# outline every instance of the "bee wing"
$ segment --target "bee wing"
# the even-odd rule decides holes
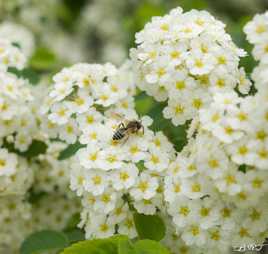
[[[125,127],[130,121],[131,120],[126,119],[123,115],[116,112],[109,112],[109,116],[113,119],[118,121],[119,122],[124,123]]]

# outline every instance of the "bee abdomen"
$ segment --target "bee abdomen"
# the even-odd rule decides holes
[[[119,131],[115,132],[113,136],[113,140],[121,140],[124,136],[124,134]]]

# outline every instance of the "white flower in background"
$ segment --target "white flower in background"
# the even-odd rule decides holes
[[[1,226],[0,233],[1,237],[0,242],[0,252],[5,251],[5,253],[16,253],[24,239],[30,234],[32,229],[31,224],[32,221],[31,216],[31,208],[30,204],[23,200],[23,196],[11,196],[4,197],[0,197],[0,220]]]
[[[9,176],[15,173],[15,172],[17,165],[17,158],[15,154],[7,153],[9,152],[5,149],[0,149],[0,175],[3,176]]]
[[[25,67],[26,62],[26,58],[20,49],[13,45],[11,41],[7,40],[3,37],[4,38],[0,37],[0,70],[2,70],[4,71],[8,69],[8,67],[16,67],[17,69],[21,69]]]
[[[246,25],[244,28],[244,30],[250,43],[254,44],[258,44],[263,42],[263,41],[267,40],[268,30],[268,20],[267,13],[263,14],[258,14],[254,16],[253,20],[246,24]]]
[[[17,45],[21,49],[23,53],[26,57],[30,57],[34,51],[35,45],[34,37],[32,33],[25,27],[21,25],[7,21],[0,24],[0,38],[3,38],[8,40]]]
[[[164,117],[170,119],[174,125],[182,125],[188,120],[192,119],[197,115],[198,111],[208,106],[214,93],[230,91],[234,90],[237,85],[241,93],[247,93],[250,86],[250,82],[238,67],[239,63],[239,58],[245,55],[244,51],[238,49],[224,29],[224,24],[217,20],[206,11],[198,11],[194,10],[183,13],[181,7],[173,10],[168,14],[162,17],[154,17],[151,22],[147,23],[144,29],[136,35],[137,48],[131,50],[131,56],[138,87],[152,96],[158,101],[163,101],[168,100],[168,106],[163,110]]]

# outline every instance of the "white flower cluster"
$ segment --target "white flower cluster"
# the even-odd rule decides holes
[[[45,192],[53,195],[54,192],[59,193],[62,195],[66,195],[71,198],[75,194],[69,189],[70,181],[70,164],[69,160],[64,160],[60,161],[58,159],[60,152],[66,148],[66,144],[59,142],[49,142],[48,146],[45,154],[39,155],[38,159],[34,165],[35,179],[35,183],[33,187],[36,192]]]
[[[0,35],[0,72],[5,71],[9,68],[7,67],[16,67],[17,69],[21,69],[25,66],[26,60],[25,56],[23,54],[19,48],[13,45],[11,41],[8,40],[1,36],[1,33]]]
[[[29,112],[28,104],[31,99],[30,91],[27,87],[27,83],[26,81],[7,71],[9,67],[14,67],[20,69],[24,67],[26,59],[20,49],[12,45],[11,41],[3,40],[0,35],[0,81],[1,85],[0,98],[0,142],[1,146],[7,141],[11,141],[17,149],[22,150],[20,148],[24,147],[23,140],[23,134],[26,129],[26,123],[29,121],[28,116],[25,112]],[[3,196],[11,194],[25,194],[33,180],[33,174],[26,160],[14,153],[10,153],[6,148],[0,148],[0,195]],[[16,137],[12,136],[16,131]]]
[[[81,226],[85,226],[86,238],[97,237],[106,237],[114,234],[117,227],[120,233],[135,237],[136,233],[131,210],[132,205],[139,213],[152,214],[157,213],[157,208],[161,208],[163,201],[163,196],[161,189],[165,172],[174,155],[174,151],[172,146],[161,132],[155,134],[147,128],[151,123],[151,119],[145,116],[141,120],[142,128],[138,133],[129,135],[124,132],[125,137],[118,141],[113,141],[113,135],[118,129],[121,122],[139,120],[134,108],[133,94],[134,90],[133,79],[128,67],[124,66],[117,70],[112,65],[90,65],[80,64],[64,70],[53,78],[56,82],[50,94],[52,101],[48,113],[48,118],[62,129],[67,129],[70,123],[78,130],[73,133],[74,139],[68,138],[60,132],[59,137],[69,143],[74,143],[77,139],[84,147],[78,151],[71,166],[71,187],[82,199],[83,208]],[[123,117],[118,120],[118,115]]]
[[[45,229],[57,230],[59,231],[64,229],[72,216],[80,212],[80,203],[78,199],[74,198],[67,198],[62,195],[57,194],[53,193],[55,194],[45,196],[36,202],[32,207],[32,215],[31,219],[32,227],[31,231],[39,231]]]
[[[201,111],[199,126],[189,143],[171,165],[165,180],[165,200],[169,203],[168,210],[173,219],[176,235],[184,241],[184,248],[197,247],[201,250],[212,253],[227,253],[231,247],[254,243],[262,244],[267,236],[268,224],[265,218],[268,212],[267,200],[268,186],[268,177],[267,116],[268,102],[260,93],[253,97],[239,98],[233,93],[215,95],[214,101],[210,108]],[[261,103],[263,108],[258,107]],[[174,244],[174,248],[179,245]]]
[[[8,196],[6,197],[0,197],[0,222],[1,226],[0,233],[0,253],[6,253],[11,254],[16,253],[20,246],[20,244],[24,239],[30,232],[31,224],[31,218],[30,205],[24,201],[21,197],[17,196]]]
[[[27,81],[10,72],[10,67],[20,70],[26,67],[26,58],[22,49],[27,40],[19,36],[23,30],[19,27],[2,24],[0,28],[0,81],[1,85],[0,98],[0,203],[0,222],[1,226],[0,231],[0,253],[17,253],[20,245],[27,235],[34,231],[50,227],[58,230],[62,229],[73,214],[80,211],[78,200],[73,198],[74,194],[69,190],[70,175],[67,161],[58,161],[57,158],[60,151],[66,147],[66,145],[58,142],[51,141],[51,137],[47,127],[47,117],[40,114],[40,102],[42,102],[46,94],[44,85],[33,87]],[[37,140],[46,143],[47,147],[46,153],[41,155],[37,158],[29,158],[26,156],[29,148]],[[32,205],[28,199],[32,194],[37,195],[44,192],[49,193],[49,196],[45,196],[39,204]],[[18,37],[14,38],[8,34],[10,28],[14,29],[13,36],[17,33]],[[2,39],[3,35],[11,40]],[[23,47],[18,47],[17,43]]]
[[[92,105],[97,105],[100,107],[106,108],[118,102],[122,106],[117,113],[123,114],[129,112],[129,107],[134,103],[131,97],[128,100],[127,96],[133,94],[134,88],[132,77],[129,73],[127,64],[118,69],[110,64],[103,65],[93,64],[77,64],[71,67],[63,69],[60,73],[56,74],[53,79],[55,83],[51,90],[43,108],[43,112],[48,113],[47,130],[51,136],[58,137],[70,144],[77,142],[77,136],[84,132],[87,126],[100,120],[100,115]]]
[[[256,89],[260,89],[267,90],[268,76],[268,12],[262,14],[256,14],[252,21],[248,22],[244,28],[244,30],[247,36],[248,41],[254,45],[252,53],[256,61],[260,61],[259,65],[255,68],[252,74],[252,77],[255,82]]]
[[[165,199],[168,203],[168,212],[172,217],[172,223],[169,224],[168,233],[164,242],[173,249],[175,253],[229,253],[232,247],[237,247],[253,243],[262,244],[268,236],[268,225],[267,221],[268,207],[267,203],[268,185],[268,99],[266,74],[268,69],[265,60],[264,51],[259,55],[255,53],[265,44],[265,36],[261,39],[262,34],[268,31],[267,14],[258,15],[246,25],[245,30],[250,41],[256,45],[253,51],[256,60],[260,60],[260,65],[254,70],[253,77],[257,91],[255,95],[243,97],[239,97],[235,91],[226,91],[213,94],[212,101],[208,107],[199,110],[199,114],[192,123],[188,133],[188,144],[172,163],[165,180]]]
[[[140,88],[159,101],[164,101],[168,99],[168,106],[163,110],[164,117],[170,119],[174,125],[183,124],[197,115],[198,111],[208,105],[212,98],[213,94],[232,90],[237,87],[241,93],[247,93],[251,84],[246,78],[244,70],[238,67],[240,57],[245,55],[244,51],[236,47],[232,41],[230,36],[225,32],[223,23],[217,20],[206,11],[198,11],[194,10],[184,13],[181,8],[176,8],[163,17],[154,17],[150,23],[146,24],[145,28],[136,35],[137,48],[131,50],[131,55],[137,78],[137,83]]]
[[[174,151],[172,146],[162,132],[154,133],[148,129],[147,124],[148,119],[146,117],[142,118],[142,123],[144,127],[144,135],[136,135],[130,136],[127,140],[116,143],[112,142],[112,137],[115,130],[119,123],[113,120],[108,116],[104,116],[102,121],[90,127],[88,131],[92,138],[91,130],[95,137],[93,141],[89,140],[86,147],[79,150],[77,162],[73,166],[71,173],[71,188],[76,191],[78,195],[82,195],[82,202],[84,209],[82,212],[82,221],[80,225],[85,225],[86,235],[87,238],[98,237],[105,237],[115,234],[116,228],[119,233],[128,235],[131,239],[137,236],[132,215],[133,213],[132,206],[140,213],[150,215],[155,214],[158,210],[163,208],[163,195],[161,191],[163,184],[163,178],[170,162],[174,156]]]

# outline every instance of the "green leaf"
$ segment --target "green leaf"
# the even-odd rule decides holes
[[[3,145],[4,148],[8,149],[9,152],[12,152],[27,158],[32,158],[37,156],[46,152],[47,146],[44,142],[37,140],[33,140],[27,151],[23,152],[21,152],[14,147],[14,143],[8,143],[5,139]]]
[[[26,152],[23,152],[22,155],[28,158],[32,158],[45,153],[47,149],[47,145],[43,142],[38,140],[33,140],[33,141]]]
[[[55,54],[47,48],[43,47],[39,47],[41,48],[37,48],[35,52],[31,58],[29,62],[30,66],[35,69],[38,70],[42,71],[46,70],[50,70],[56,67],[57,61]]]
[[[74,143],[76,144],[72,144],[70,145],[59,154],[58,160],[64,160],[72,156],[81,148],[85,147],[85,145],[81,144],[78,142]]]
[[[159,241],[165,236],[165,232],[166,230],[165,225],[162,219],[157,215],[147,215],[136,213],[134,215],[134,220],[136,228],[138,234],[141,239],[149,239]]]
[[[133,244],[132,244],[130,240],[120,240],[118,244],[118,254],[138,254],[135,249]]]
[[[24,240],[24,241],[21,246],[20,253],[21,254],[33,254],[37,253],[41,251],[50,250],[57,250],[62,249],[69,245],[69,243],[68,239],[63,233],[55,231],[49,230],[43,230],[45,231],[40,231],[32,234]]]
[[[60,253],[63,254],[118,254],[118,245],[119,241],[125,241],[129,239],[125,236],[119,235],[108,238],[104,239],[85,240],[87,241],[85,241],[79,242],[65,249]]]
[[[134,245],[135,250],[137,254],[170,254],[170,252],[164,247],[159,243],[151,240],[141,240],[137,242]]]
[[[84,240],[85,239],[84,234],[84,232],[80,229],[76,228],[76,229],[65,231],[64,233],[67,237],[70,243],[72,243]]]
[[[76,228],[78,224],[80,221],[80,214],[78,213],[76,213],[72,215],[68,221],[66,225],[65,230],[68,230]]]
[[[33,85],[37,85],[39,83],[40,79],[39,75],[33,70],[31,68],[27,68],[20,70],[14,67],[9,67],[8,70],[8,72],[15,74],[17,77],[26,79]]]

